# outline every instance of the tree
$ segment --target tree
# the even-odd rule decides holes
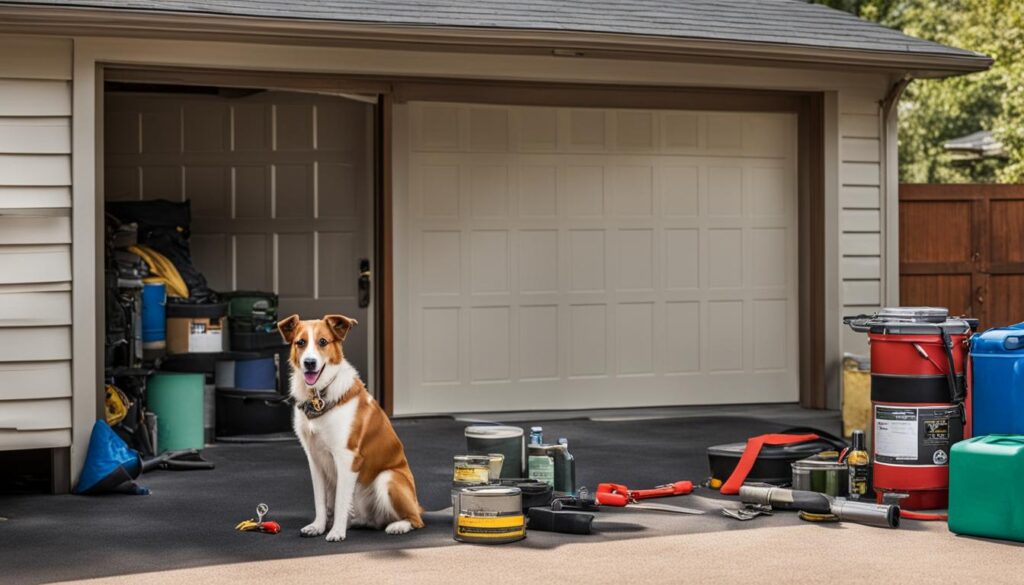
[[[842,9],[913,36],[985,54],[996,60],[987,72],[936,80],[928,79],[916,80],[909,86],[899,105],[900,177],[902,182],[1024,182],[1024,79],[1024,3],[1019,0],[815,0],[821,4]],[[979,130],[990,130],[1003,145],[1008,155],[1007,161],[984,161],[969,165],[954,162],[942,145],[947,141]]]

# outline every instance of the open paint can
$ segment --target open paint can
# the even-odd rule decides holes
[[[849,492],[849,477],[847,464],[838,462],[838,453],[833,451],[823,453],[797,461],[792,464],[792,489],[811,491],[821,493],[835,497],[846,497]]]
[[[500,478],[520,478],[526,476],[524,432],[522,428],[510,426],[488,425],[473,425],[465,428],[465,433],[468,454],[488,456],[492,454],[500,454],[504,456]],[[499,477],[491,477],[493,482]]]
[[[499,486],[464,487],[456,491],[454,498],[453,521],[453,536],[456,541],[471,543],[490,544],[497,544],[517,541],[525,538],[525,518],[522,508],[522,495],[519,488]]]

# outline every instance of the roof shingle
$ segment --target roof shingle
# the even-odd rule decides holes
[[[207,14],[431,27],[456,27],[588,32],[690,39],[759,43],[939,56],[979,57],[975,53],[912,37],[841,11],[800,0],[0,0],[0,4],[45,5],[195,14]]]

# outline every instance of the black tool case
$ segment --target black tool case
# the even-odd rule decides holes
[[[815,429],[803,428],[784,430],[781,434],[804,434],[813,433],[819,435],[819,439],[784,445],[764,445],[745,481],[749,483],[766,483],[776,485],[789,485],[792,481],[792,463],[825,451],[834,450],[838,451],[846,447],[845,441],[826,432]],[[725,482],[729,478],[746,449],[746,442],[738,442],[707,447],[707,452],[711,477]]]

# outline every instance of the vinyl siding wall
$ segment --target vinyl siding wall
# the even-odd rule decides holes
[[[883,222],[884,217],[882,148],[879,105],[882,94],[851,89],[839,93],[839,200],[841,305],[844,315],[875,311],[884,303],[885,293],[883,254],[885,244]],[[844,352],[863,353],[867,350],[866,336],[843,327],[842,348]]]
[[[71,445],[71,97],[72,43],[68,39],[0,37],[0,450],[63,447]]]

